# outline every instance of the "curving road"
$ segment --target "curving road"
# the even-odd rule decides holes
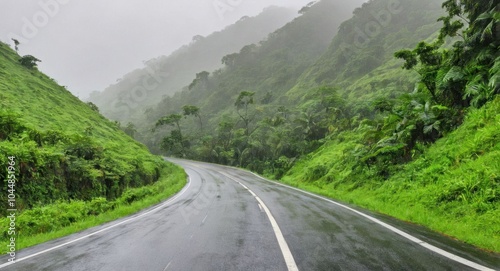
[[[37,246],[20,251],[16,264],[1,264],[7,262],[7,257],[0,257],[0,269],[21,271],[46,270],[106,270],[157,271],[180,270],[391,270],[500,270],[500,255],[483,252],[416,226],[335,202],[263,179],[249,172],[221,166],[182,160],[171,160],[185,168],[190,180],[187,186],[173,198],[166,202],[132,216]]]

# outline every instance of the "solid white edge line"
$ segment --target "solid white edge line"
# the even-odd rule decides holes
[[[258,202],[263,209],[267,215],[271,223],[274,233],[276,237],[283,256],[286,264],[289,271],[297,271],[299,270],[297,266],[293,256],[285,239],[278,224],[270,211],[263,201],[251,190],[243,184],[232,177],[224,173],[220,172],[219,173],[236,182],[250,192]]]
[[[164,207],[172,202],[178,198],[187,191],[191,184],[191,179],[189,176],[189,181],[187,185],[176,195],[165,202],[150,210],[146,212],[136,216],[102,229],[92,233],[64,243],[42,251],[32,254],[16,260],[13,262],[8,262],[0,265],[0,269],[11,265],[40,255],[60,248],[73,243],[80,241],[84,239],[98,234],[104,232],[108,230],[127,223],[133,221],[150,214]]]
[[[471,261],[446,251],[430,244],[415,237],[384,222],[383,222],[376,218],[363,213],[345,205],[315,194],[287,185],[277,182],[269,180],[255,173],[248,171],[246,171],[263,180],[285,187],[289,188],[326,201],[351,211],[372,221],[407,239],[419,245],[440,255],[450,259],[457,262],[481,271],[496,271],[490,268]]]

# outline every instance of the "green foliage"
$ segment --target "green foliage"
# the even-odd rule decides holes
[[[334,1],[323,1],[311,6],[307,12],[281,29],[269,35],[268,39],[259,43],[245,46],[237,53],[229,54],[222,58],[224,68],[213,72],[208,78],[208,82],[200,84],[202,78],[199,74],[189,89],[164,100],[157,106],[148,111],[146,123],[157,123],[161,117],[182,112],[184,116],[197,116],[189,113],[191,105],[203,112],[203,120],[199,113],[199,126],[195,122],[179,121],[182,140],[179,135],[179,127],[173,126],[157,129],[154,134],[148,135],[144,128],[141,132],[144,140],[152,150],[167,154],[213,162],[244,166],[261,172],[266,171],[281,175],[292,165],[296,158],[320,146],[323,138],[332,131],[350,126],[351,122],[343,118],[353,113],[343,104],[343,99],[337,88],[325,85],[323,93],[313,94],[314,103],[298,107],[296,102],[288,101],[284,94],[296,83],[300,74],[322,54],[330,42],[343,18],[347,18],[351,3],[338,11]],[[313,27],[317,29],[319,24],[322,31],[306,31]],[[331,10],[335,10],[337,16],[332,16]],[[313,87],[309,91],[316,92],[317,87]]]
[[[138,187],[153,183],[159,178],[159,171],[166,165],[163,160],[150,154],[146,147],[132,140],[117,128],[115,124],[105,119],[91,106],[82,102],[52,80],[38,71],[25,69],[17,63],[18,55],[5,44],[0,43],[0,101],[0,165],[5,164],[7,156],[15,156],[17,163],[17,178],[16,193],[18,197],[17,206],[20,211],[37,208],[60,201],[84,201],[102,197],[110,201],[120,196],[127,188]],[[6,168],[0,166],[0,180],[6,180]],[[78,214],[73,218],[67,218],[65,221],[81,218]],[[6,202],[5,192],[0,199]],[[2,210],[0,214],[5,214],[6,210]]]
[[[195,87],[197,86],[200,88],[206,89],[207,88],[208,80],[210,73],[206,71],[204,71],[196,74],[196,78],[193,81],[188,87],[189,90],[191,90]]]
[[[282,181],[356,204],[406,220],[421,224],[436,230],[489,250],[500,251],[499,227],[500,193],[500,163],[500,98],[497,97],[480,109],[471,109],[467,114],[462,125],[431,145],[421,148],[421,153],[411,161],[403,165],[394,165],[392,159],[387,159],[388,165],[374,165],[367,167],[361,158],[368,153],[366,145],[375,132],[373,127],[374,123],[365,122],[352,131],[346,131],[327,143],[315,152],[298,161],[285,175]],[[382,159],[400,151],[400,145],[387,145],[376,150],[383,156],[374,156]],[[393,159],[397,160],[398,156],[394,154]]]
[[[191,105],[186,105],[182,107],[183,111],[183,114],[185,117],[190,116],[194,116],[198,118],[200,127],[200,131],[203,132],[203,122],[199,107]]]
[[[30,69],[34,69],[37,65],[37,62],[41,62],[41,60],[40,60],[35,57],[31,55],[25,55],[19,59],[19,63],[25,67]]]
[[[167,125],[179,127],[180,126],[179,123],[182,118],[183,117],[179,114],[171,114],[169,115],[164,117],[157,121],[156,126],[157,127],[164,125]]]
[[[136,127],[133,123],[129,122],[124,128],[121,129],[128,135],[133,138],[134,138],[136,133],[137,133],[137,131]]]
[[[82,222],[98,221],[98,217],[110,217],[110,215],[118,212],[131,214],[139,209],[132,209],[129,207],[133,205],[145,207],[146,198],[151,199],[161,200],[171,195],[181,189],[185,183],[185,173],[178,167],[170,165],[162,169],[162,178],[157,182],[153,184],[137,188],[129,188],[118,198],[114,200],[110,200],[103,197],[95,197],[88,201],[76,200],[65,201],[59,200],[53,203],[43,206],[39,206],[22,212],[17,216],[16,225],[16,232],[17,236],[23,236],[18,240],[22,242],[21,246],[28,241],[29,246],[34,244],[32,240],[37,236],[49,233],[59,232],[67,228],[74,226],[73,231],[80,231],[88,227],[97,225],[96,222],[88,224],[84,227],[81,226]],[[1,230],[1,236],[6,239],[9,236],[7,230]],[[7,223],[8,218],[0,218],[0,223]],[[109,221],[109,219],[103,221]]]
[[[14,38],[10,39],[14,42],[14,47],[16,52],[18,52],[19,47],[20,43],[17,39],[12,39]]]
[[[97,112],[99,112],[99,108],[95,104],[91,102],[87,102],[87,105],[93,110]]]
[[[449,0],[444,2],[443,6],[448,14],[438,19],[444,23],[437,40],[432,43],[420,42],[414,50],[405,50],[395,53],[397,57],[405,60],[404,69],[410,69],[419,66],[416,70],[421,76],[421,81],[432,96],[435,102],[451,107],[466,107],[470,105],[480,107],[493,98],[498,92],[498,88],[494,70],[497,59],[500,55],[498,49],[500,45],[498,34],[499,21],[495,18],[495,14],[499,14],[498,3],[492,0],[478,1],[459,1]],[[454,37],[458,35],[463,39],[454,42],[451,49],[443,48],[446,37]],[[459,115],[455,122],[459,123],[460,119]],[[468,27],[464,31],[463,28],[467,23]]]

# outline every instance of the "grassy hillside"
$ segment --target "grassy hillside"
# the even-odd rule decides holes
[[[456,130],[425,149],[424,154],[408,164],[399,166],[391,177],[386,180],[374,177],[374,168],[359,168],[358,152],[363,145],[363,138],[369,130],[366,126],[361,125],[352,131],[342,133],[317,151],[305,157],[292,168],[282,180],[287,183],[396,217],[400,219],[417,223],[467,242],[496,252],[500,251],[500,117],[500,97],[480,109],[474,109],[469,112],[462,126]]]
[[[326,55],[304,74],[300,83],[287,94],[308,104],[309,96],[300,92],[315,85],[324,84],[337,86],[337,91],[325,89],[322,93],[335,117],[330,120],[331,128],[323,146],[316,151],[303,157],[286,173],[285,182],[336,198],[341,199],[406,220],[421,224],[464,241],[496,252],[500,251],[499,180],[500,169],[498,121],[500,84],[498,80],[500,73],[500,32],[490,30],[499,29],[499,9],[495,1],[486,1],[481,5],[459,5],[454,1],[447,1],[444,10],[438,13],[445,26],[414,46],[407,45],[409,40],[399,35],[406,32],[406,26],[384,38],[385,45],[379,48],[393,48],[395,43],[416,49],[398,51],[394,54],[405,61],[385,60],[383,65],[369,66],[375,56],[382,60],[385,53],[376,54],[370,50],[377,47],[377,38],[372,38],[365,49],[353,54],[345,52],[355,47],[355,42],[346,47],[342,45],[354,31],[340,31]],[[383,7],[384,1],[371,1],[357,12],[363,14],[373,13],[372,7]],[[363,19],[355,16],[344,24],[352,29],[363,27]],[[421,33],[420,29],[433,32],[434,27],[413,25],[412,30]],[[468,20],[471,24],[463,25],[460,16]],[[397,70],[400,65],[412,71]],[[427,4],[419,1],[420,10]],[[364,74],[352,68],[365,69]],[[411,13],[418,12],[419,8],[412,8]],[[356,64],[359,57],[366,59]],[[383,30],[378,36],[384,36]]]
[[[197,73],[204,71],[212,71],[223,66],[220,59],[225,55],[236,52],[243,46],[260,41],[270,33],[281,27],[298,15],[294,10],[277,7],[269,7],[260,14],[254,17],[244,17],[234,24],[229,26],[222,30],[211,34],[205,37],[195,36],[190,44],[184,46],[167,56],[162,56],[145,62],[145,67],[131,72],[125,75],[117,83],[110,86],[101,92],[92,94],[89,99],[98,106],[106,117],[123,122],[137,121],[138,115],[142,114],[144,109],[155,104],[165,96],[174,94],[191,83]]]
[[[0,166],[0,176],[4,189],[8,188],[7,169],[10,157],[15,157],[15,173],[17,180],[15,185],[16,209],[27,218],[23,229],[25,233],[38,233],[69,225],[87,216],[92,216],[117,207],[124,196],[130,197],[125,203],[130,203],[152,193],[164,193],[152,188],[145,189],[140,197],[133,189],[157,183],[161,179],[169,182],[171,187],[176,187],[170,193],[181,188],[185,180],[181,169],[164,162],[162,158],[150,154],[145,146],[135,141],[120,130],[116,124],[106,119],[97,112],[96,108],[82,102],[50,78],[34,69],[23,65],[18,61],[22,58],[6,44],[0,42]],[[36,209],[48,210],[49,206],[55,210],[68,201],[72,202],[65,212],[58,211],[46,216],[37,215],[29,216],[29,209]],[[41,226],[38,219],[51,218],[51,227]],[[2,193],[0,200],[7,203],[7,193]],[[0,212],[5,218],[7,210],[3,208]],[[82,207],[82,213],[77,213],[78,206]]]

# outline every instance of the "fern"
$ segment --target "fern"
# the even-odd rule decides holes
[[[457,66],[453,66],[447,73],[445,77],[443,78],[443,82],[446,83],[452,82],[456,82],[460,81],[464,79],[464,74],[463,69]]]

